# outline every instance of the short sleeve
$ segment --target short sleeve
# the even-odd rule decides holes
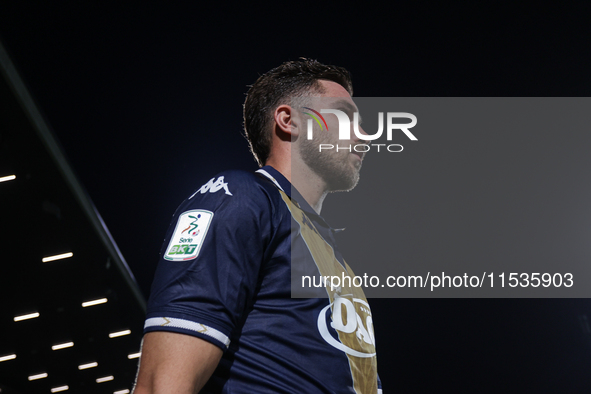
[[[177,209],[166,235],[151,292],[144,331],[172,331],[200,337],[224,349],[228,346],[234,330],[242,324],[248,309],[252,305],[259,280],[259,274],[265,259],[265,250],[273,234],[272,207],[264,188],[260,187],[254,174],[238,171],[221,173],[201,187]]]

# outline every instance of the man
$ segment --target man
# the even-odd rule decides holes
[[[169,228],[150,296],[139,370],[134,393],[267,393],[381,393],[377,371],[371,311],[361,289],[345,285],[306,288],[316,298],[291,298],[292,286],[306,292],[303,277],[354,276],[336,248],[332,228],[319,216],[324,199],[329,192],[352,189],[357,183],[363,155],[348,149],[319,152],[319,143],[348,146],[359,140],[339,141],[337,116],[324,116],[310,131],[315,139],[308,140],[309,119],[323,107],[356,112],[349,73],[345,69],[306,59],[285,63],[261,76],[249,90],[244,108],[245,130],[253,154],[262,167],[256,174],[231,170],[212,178],[179,207]]]

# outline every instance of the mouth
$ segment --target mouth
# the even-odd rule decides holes
[[[359,158],[362,162],[365,154],[364,152],[360,152],[352,151],[354,152],[350,152],[354,155],[358,157],[359,157]]]

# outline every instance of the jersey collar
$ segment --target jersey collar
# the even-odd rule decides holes
[[[292,187],[290,182],[278,171],[272,167],[268,165],[266,165],[255,172],[264,176],[270,180],[274,183],[276,187],[283,191],[291,198],[291,191]]]
[[[273,182],[278,188],[286,193],[290,198],[293,201],[303,210],[308,214],[314,216],[321,224],[329,229],[333,232],[339,232],[345,229],[334,229],[319,215],[315,211],[297,190],[282,174],[271,166],[267,165],[256,171],[258,173],[264,176]]]

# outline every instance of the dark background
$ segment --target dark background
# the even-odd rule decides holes
[[[588,18],[591,7],[584,3],[565,4],[540,2],[505,5],[493,1],[455,6],[444,3],[414,2],[410,5],[346,2],[324,5],[317,3],[208,3],[175,5],[153,2],[51,2],[15,1],[0,4],[0,36],[60,142],[68,160],[97,207],[147,297],[163,237],[173,211],[182,200],[219,171],[232,168],[257,169],[241,133],[241,107],[247,87],[257,76],[286,60],[307,57],[348,68],[353,76],[356,97],[414,96],[588,96],[591,91]],[[378,346],[379,370],[386,392],[591,392],[591,340],[587,320],[591,310],[589,300],[489,299],[471,300],[439,299],[373,299],[372,304]]]

